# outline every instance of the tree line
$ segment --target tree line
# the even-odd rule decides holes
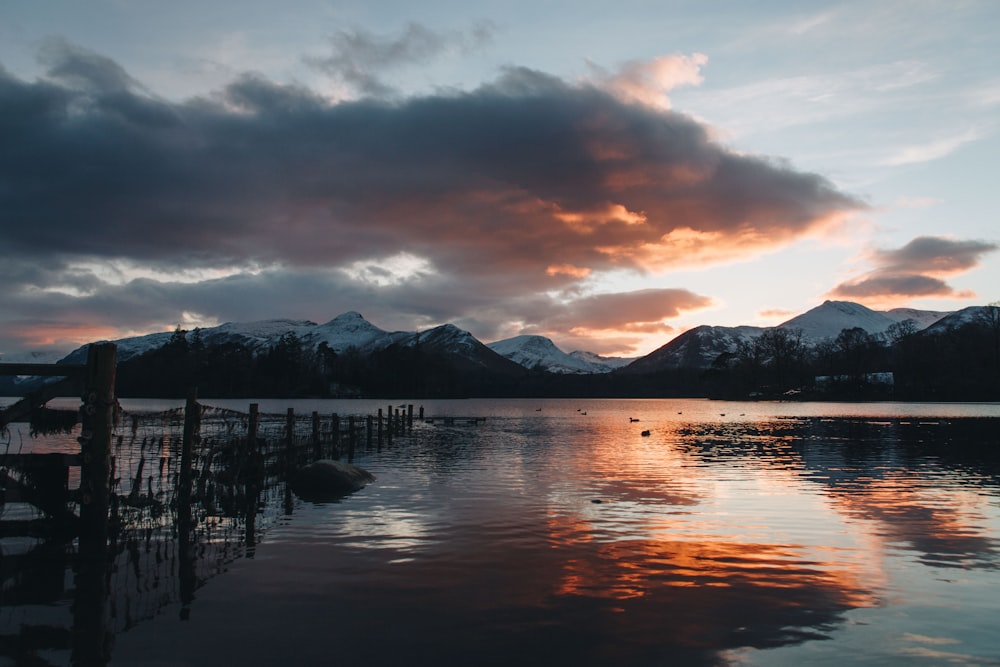
[[[856,400],[893,398],[899,400],[1000,400],[1000,308],[994,305],[984,308],[980,317],[958,327],[932,333],[918,331],[916,323],[910,319],[894,324],[883,334],[872,334],[860,328],[843,329],[835,338],[810,347],[804,343],[801,332],[793,329],[770,329],[751,341],[742,343],[735,352],[720,355],[700,379],[706,395],[730,398],[742,397],[832,399]]]

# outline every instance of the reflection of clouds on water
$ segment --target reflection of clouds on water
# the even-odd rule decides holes
[[[847,523],[853,536],[871,535],[880,546],[870,555],[880,560],[887,549],[901,548],[916,551],[922,560],[933,565],[959,567],[995,566],[1000,554],[987,526],[989,496],[969,489],[968,485],[977,481],[991,486],[989,474],[970,474],[970,466],[990,466],[990,462],[979,457],[962,459],[960,449],[949,439],[938,439],[941,423],[827,419],[813,420],[790,420],[723,429],[705,424],[683,433],[682,446],[699,464],[730,469],[736,474],[746,474],[748,460],[768,469],[768,483],[777,479],[776,469],[784,468],[794,472],[800,483],[821,484],[831,509]]]

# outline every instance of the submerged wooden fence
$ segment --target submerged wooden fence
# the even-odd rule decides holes
[[[72,664],[101,665],[108,663],[113,635],[178,603],[182,619],[189,617],[196,590],[236,558],[251,556],[262,533],[295,508],[288,474],[298,466],[320,458],[352,459],[372,448],[389,446],[413,434],[414,406],[380,408],[376,414],[297,414],[290,408],[282,414],[263,414],[255,403],[244,412],[202,405],[192,389],[184,408],[153,413],[123,412],[114,397],[115,349],[111,344],[91,346],[87,365],[52,368],[35,365],[0,365],[0,373],[66,376],[62,380],[0,412],[0,427],[23,418],[55,395],[81,395],[78,454],[8,454],[0,458],[1,515],[18,503],[31,508],[28,518],[0,516],[0,536],[20,540],[20,552],[3,551],[0,590],[0,655],[20,664],[44,664],[47,651],[70,651]],[[65,609],[69,616],[62,624],[32,621],[31,611],[40,605]],[[69,571],[74,585],[65,587]],[[425,419],[421,407],[416,418]]]

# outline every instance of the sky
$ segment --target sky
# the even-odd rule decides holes
[[[452,322],[486,343],[522,334],[545,334],[561,348],[624,356],[644,355],[697,324],[774,326],[831,298],[883,310],[900,307],[945,311],[1000,301],[1000,232],[995,201],[1000,111],[1000,3],[990,0],[735,1],[503,2],[278,1],[3,0],[0,10],[0,355],[62,351],[96,340],[275,318],[325,321],[354,310],[382,329],[414,331]]]

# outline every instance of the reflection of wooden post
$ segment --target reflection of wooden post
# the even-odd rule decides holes
[[[90,345],[85,370],[80,442],[82,455],[80,497],[80,528],[73,631],[73,664],[104,665],[110,657],[110,635],[107,629],[107,554],[110,469],[110,453],[115,403],[116,348],[113,343]]]

